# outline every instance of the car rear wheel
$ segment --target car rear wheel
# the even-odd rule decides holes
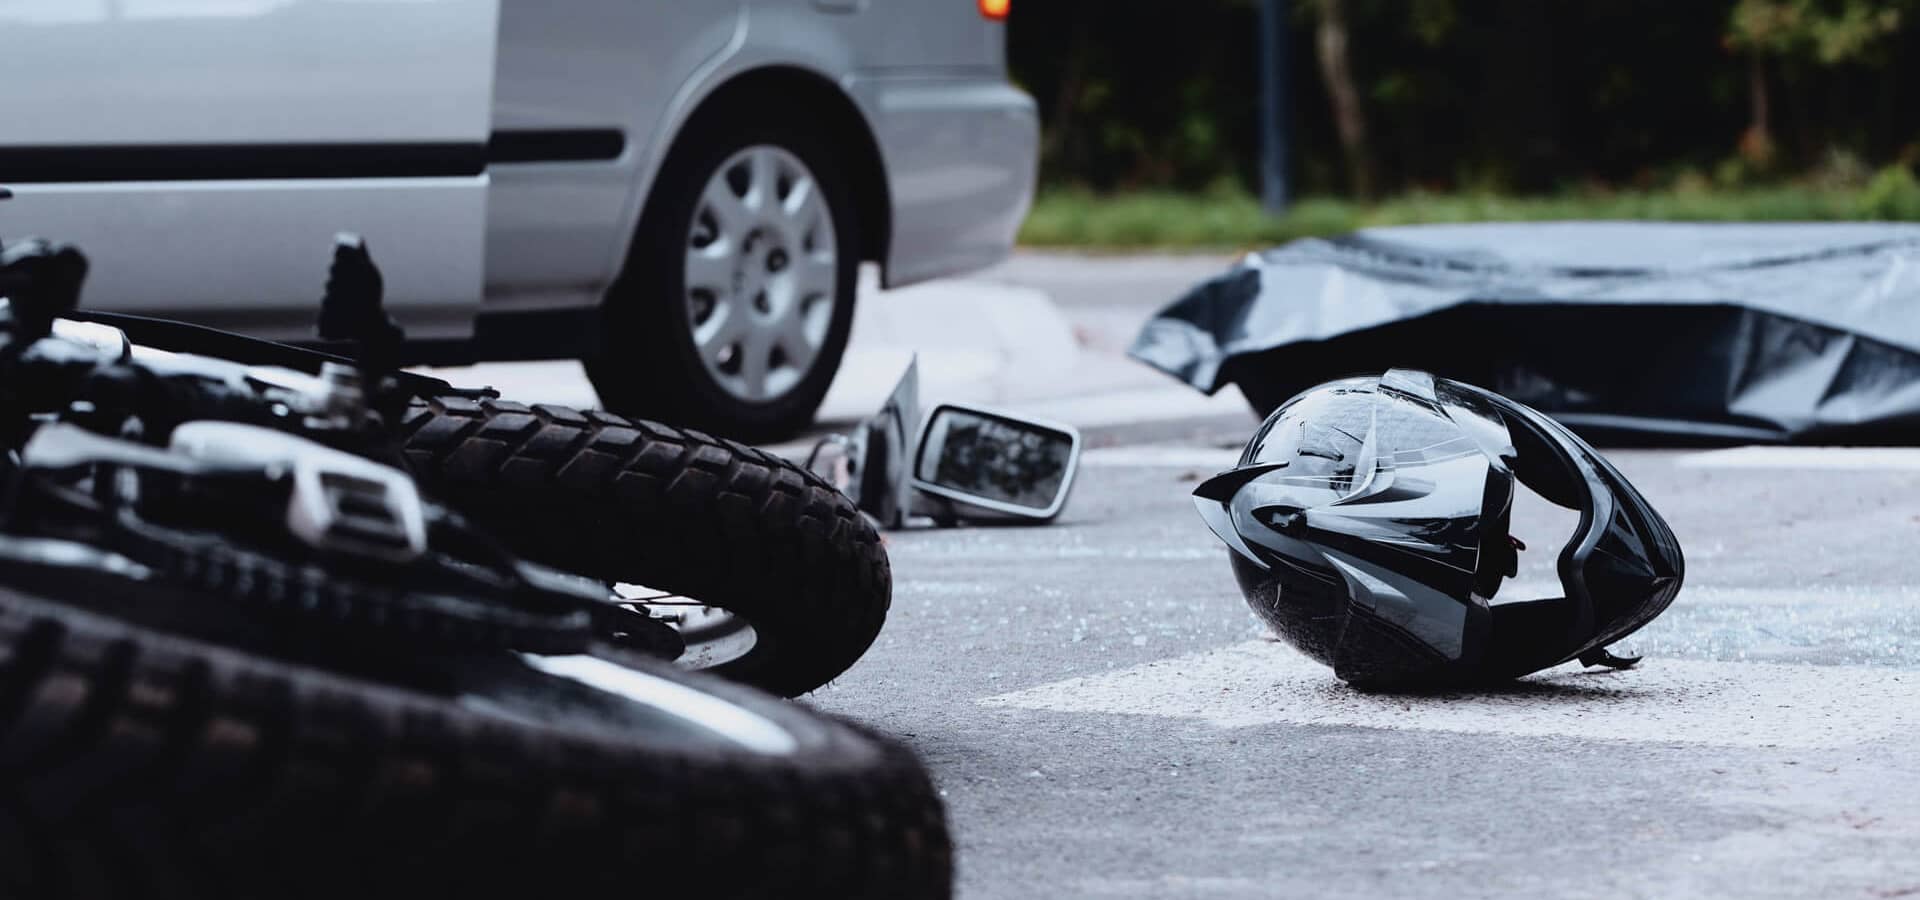
[[[601,352],[586,365],[603,403],[617,413],[647,416],[751,441],[785,438],[809,424],[836,371],[850,331],[860,242],[850,194],[836,155],[798,117],[781,116],[689,131],[663,168],[623,275],[607,297]]]

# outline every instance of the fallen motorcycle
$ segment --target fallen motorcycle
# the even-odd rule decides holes
[[[943,812],[926,775],[903,749],[803,708],[652,660],[629,648],[649,643],[647,616],[607,595],[603,582],[526,562],[462,514],[429,501],[402,470],[341,448],[380,419],[352,368],[331,362],[315,377],[252,368],[252,384],[212,378],[203,361],[101,346],[97,329],[80,341],[53,334],[84,266],[75,254],[31,244],[0,249],[0,283],[0,423],[13,447],[0,476],[0,750],[0,895],[50,897],[624,895],[697,891],[704,895],[945,896],[952,875]]]
[[[71,312],[51,329],[111,357],[139,362],[147,376],[109,390],[78,370],[61,380],[32,381],[38,410],[64,407],[77,389],[105,393],[121,406],[110,413],[138,412],[155,439],[177,422],[198,419],[236,420],[308,436],[335,447],[405,467],[429,494],[459,509],[524,557],[621,585],[630,608],[673,625],[680,647],[652,649],[745,683],[790,696],[815,689],[851,666],[876,638],[891,600],[891,575],[882,539],[845,496],[804,468],[757,449],[689,430],[599,412],[510,402],[489,390],[461,390],[441,380],[384,367],[401,336],[381,310],[381,278],[364,245],[349,237],[338,244],[321,314],[321,333],[349,356],[264,341],[176,322],[94,312]],[[19,243],[12,252],[14,273],[61,310],[72,310],[86,269],[81,258],[59,263],[60,247]],[[342,402],[364,406],[368,414],[350,422],[327,410]]]

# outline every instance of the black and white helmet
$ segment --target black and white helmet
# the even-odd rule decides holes
[[[1550,417],[1490,392],[1418,371],[1393,369],[1381,376],[1342,379],[1303,392],[1275,409],[1249,443],[1236,467],[1201,484],[1194,493],[1202,517],[1231,550],[1232,568],[1252,609],[1285,639],[1354,684],[1382,688],[1428,688],[1513,678],[1576,658],[1588,663],[1632,664],[1603,650],[1666,610],[1680,587],[1685,564],[1671,529],[1629,482],[1596,450]],[[1503,580],[1515,574],[1520,546],[1508,533],[1516,480],[1553,503],[1581,512],[1580,525],[1557,559],[1564,597],[1492,603]]]

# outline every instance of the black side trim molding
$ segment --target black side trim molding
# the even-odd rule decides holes
[[[26,183],[362,178],[455,177],[480,175],[489,163],[592,161],[616,159],[626,148],[621,129],[510,130],[494,132],[488,143],[254,144],[148,145],[0,146],[0,183]]]
[[[13,183],[238,180],[263,179],[393,178],[479,175],[486,169],[487,147],[476,143],[417,143],[313,144],[124,145],[0,147],[0,181]]]
[[[495,163],[595,161],[616,159],[623,152],[625,144],[624,133],[617,129],[602,129],[501,130],[493,133],[487,149],[488,161]]]

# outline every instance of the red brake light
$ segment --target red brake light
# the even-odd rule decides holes
[[[1010,12],[1011,0],[977,0],[979,12],[986,19],[997,21],[1004,21]]]

